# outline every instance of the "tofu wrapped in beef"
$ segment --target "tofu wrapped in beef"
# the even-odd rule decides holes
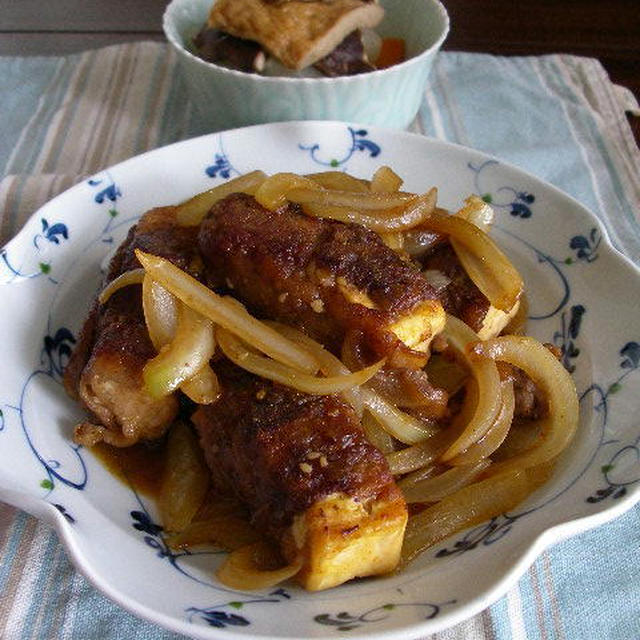
[[[178,413],[178,400],[170,395],[160,398],[153,398],[144,386],[142,371],[144,364],[156,355],[145,324],[140,286],[128,286],[117,291],[103,304],[94,302],[81,332],[79,341],[64,372],[64,382],[67,392],[88,410],[91,418],[76,428],[75,441],[90,446],[102,441],[115,446],[129,446],[141,440],[150,440],[160,437]],[[180,227],[175,223],[175,207],[163,207],[148,211],[131,230],[111,261],[106,278],[106,284],[126,272],[141,267],[133,251],[137,248],[165,257],[183,269],[194,272],[197,267],[196,232],[194,228]]]
[[[227,287],[257,316],[273,319],[298,327],[338,354],[346,337],[355,338],[364,344],[374,358],[387,358],[388,365],[405,366],[420,366],[427,360],[431,341],[445,326],[445,313],[433,289],[417,268],[402,259],[373,232],[359,225],[308,217],[292,204],[271,212],[249,195],[234,194],[215,204],[201,226],[198,242],[210,286]]]
[[[464,269],[450,243],[443,240],[420,259],[427,278],[434,282],[439,281],[438,296],[446,312],[462,320],[483,340],[498,336],[518,311],[521,301],[516,302],[511,309],[506,312],[494,307],[471,279]]]
[[[206,28],[233,37],[235,47],[238,51],[247,49],[247,43],[256,43],[269,55],[282,64],[284,69],[300,70],[315,65],[325,75],[348,75],[374,70],[365,54],[359,30],[375,27],[383,18],[385,10],[374,0],[218,0],[211,9]],[[203,33],[198,37],[203,46],[199,47],[213,62],[234,63],[238,61],[238,54],[228,54],[228,43],[214,50],[205,46],[207,38]],[[262,55],[262,63],[256,66],[255,57],[250,65],[246,64],[246,53],[242,62],[245,69],[261,72],[264,67],[265,54]]]
[[[405,502],[391,475],[384,456],[367,441],[354,411],[338,397],[308,395],[257,377],[221,361],[217,368],[223,395],[218,403],[199,407],[193,417],[214,482],[219,489],[234,492],[249,508],[254,525],[278,543],[286,561],[303,563],[296,579],[308,590],[318,590],[333,587],[353,578],[386,573],[393,570],[398,563],[407,517]]]

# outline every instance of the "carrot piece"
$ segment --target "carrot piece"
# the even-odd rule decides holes
[[[376,67],[380,69],[387,68],[405,61],[405,41],[400,38],[382,38],[381,48],[376,63]]]

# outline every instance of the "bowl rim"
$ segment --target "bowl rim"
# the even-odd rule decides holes
[[[205,69],[209,69],[229,77],[234,77],[248,82],[279,83],[283,82],[294,85],[331,84],[345,84],[365,81],[371,78],[398,73],[418,64],[439,50],[450,32],[450,17],[445,7],[440,0],[422,0],[430,5],[443,23],[439,36],[429,47],[417,55],[393,66],[355,75],[331,77],[310,77],[268,76],[231,69],[204,60],[195,55],[184,46],[172,32],[178,33],[173,24],[172,15],[177,5],[189,0],[171,0],[165,9],[162,19],[162,26],[165,37],[178,53],[200,65]],[[215,0],[211,0],[212,6]]]

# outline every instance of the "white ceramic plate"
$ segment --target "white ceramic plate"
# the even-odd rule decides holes
[[[637,310],[640,306],[640,273],[610,246],[597,219],[576,202],[544,182],[477,152],[414,135],[336,123],[306,122],[257,126],[193,139],[139,156],[95,175],[46,204],[0,253],[2,362],[0,368],[0,497],[54,524],[74,563],[98,588],[128,610],[171,629],[200,638],[338,638],[347,629],[351,638],[405,638],[435,632],[477,613],[504,594],[544,548],[557,541],[613,518],[632,506],[640,497],[639,429],[640,335]],[[114,479],[88,451],[71,443],[72,427],[81,414],[63,391],[59,378],[91,299],[100,285],[101,265],[139,215],[152,206],[175,203],[235,175],[252,170],[311,172],[334,167],[368,178],[380,164],[390,164],[406,181],[406,189],[419,192],[437,184],[441,206],[456,208],[474,191],[492,200],[498,214],[494,235],[524,275],[529,293],[532,335],[563,348],[565,362],[573,371],[581,403],[579,434],[549,483],[512,512],[438,544],[399,576],[355,582],[326,592],[308,594],[292,584],[255,593],[241,593],[221,587],[212,576],[220,554],[204,553],[190,555],[169,551],[157,525],[154,505]]]

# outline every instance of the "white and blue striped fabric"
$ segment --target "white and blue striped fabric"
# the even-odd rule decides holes
[[[632,95],[611,83],[598,61],[562,55],[512,58],[445,52],[436,61],[413,131],[480,149],[516,165],[568,192],[600,217],[616,247],[636,262],[640,263],[640,155],[623,112],[639,109]],[[59,58],[0,58],[0,246],[19,230],[26,219],[39,206],[86,175],[151,148],[206,132],[193,114],[175,70],[175,59],[167,46],[157,43],[135,43]],[[615,521],[561,543],[543,553],[514,588],[480,615],[434,636],[440,639],[587,639],[629,640],[640,637],[640,506]],[[71,566],[53,531],[27,514],[0,503],[0,639],[17,640],[54,638],[167,640],[181,637],[130,615],[101,595]]]

